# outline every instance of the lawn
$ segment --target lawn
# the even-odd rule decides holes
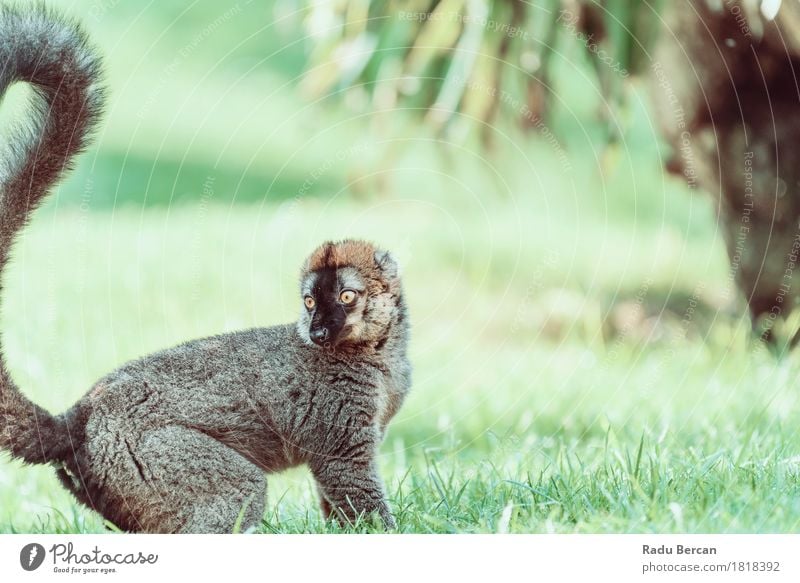
[[[554,219],[515,205],[496,205],[489,215],[476,203],[444,208],[424,198],[368,203],[315,200],[255,206],[184,205],[169,209],[119,209],[109,212],[51,205],[39,213],[17,248],[4,291],[3,340],[12,370],[27,394],[53,411],[64,410],[107,370],[133,357],[190,338],[239,328],[290,321],[301,305],[295,289],[300,260],[321,238],[348,236],[372,237],[395,251],[401,259],[413,322],[411,354],[416,376],[412,395],[390,429],[380,460],[401,532],[793,532],[800,526],[800,450],[796,355],[777,358],[749,338],[747,324],[712,291],[725,289],[728,269],[719,243],[703,233],[684,239],[653,235],[637,240],[634,232],[601,223],[571,226],[565,217],[556,253],[553,241],[525,235],[532,226],[543,232]],[[27,467],[5,460],[0,465],[0,532],[102,532],[100,517],[74,504],[47,467]],[[272,478],[263,532],[322,532],[339,529],[321,521],[308,472],[299,469]],[[605,255],[629,237],[626,264],[608,263]],[[520,227],[519,213],[533,218]]]

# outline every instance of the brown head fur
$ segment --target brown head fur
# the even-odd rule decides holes
[[[398,282],[399,275],[396,262],[388,252],[381,250],[368,241],[350,239],[337,242],[330,241],[322,244],[312,253],[306,262],[303,272],[303,277],[309,273],[327,268],[338,269],[345,267],[353,267],[369,280],[371,285],[376,287],[373,291],[377,292],[386,287]]]
[[[346,240],[337,242],[326,242],[314,250],[306,262],[301,274],[301,297],[311,299],[314,308],[303,309],[298,324],[298,330],[302,337],[312,343],[313,330],[326,329],[330,334],[321,341],[317,338],[313,342],[328,347],[351,345],[382,345],[394,322],[403,322],[405,309],[403,304],[398,265],[391,254],[366,241],[354,240]],[[337,301],[339,294],[347,288],[357,293],[356,301],[349,305],[344,305]]]

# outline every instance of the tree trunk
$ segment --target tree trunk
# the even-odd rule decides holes
[[[674,151],[667,168],[683,175],[689,184],[713,194],[731,262],[731,276],[746,297],[754,323],[762,333],[769,337],[774,320],[787,316],[800,299],[798,252],[800,248],[800,104],[797,66],[800,62],[800,2],[770,2],[718,0],[682,0],[671,3],[666,15],[668,28],[664,30],[652,66],[654,96],[661,126]],[[776,4],[780,6],[777,14],[771,14]]]

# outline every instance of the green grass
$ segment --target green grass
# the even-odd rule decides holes
[[[562,217],[557,262],[546,260],[555,242],[538,236],[554,218],[535,213],[536,205],[486,208],[469,202],[444,208],[434,200],[408,197],[364,204],[345,197],[332,204],[310,198],[293,204],[256,206],[181,205],[165,210],[121,208],[108,213],[52,206],[37,215],[17,249],[4,292],[3,338],[12,370],[27,394],[55,412],[68,407],[99,376],[128,359],[191,337],[292,320],[297,311],[296,274],[303,256],[324,237],[371,237],[397,252],[402,262],[413,322],[411,356],[416,370],[413,393],[390,429],[380,460],[401,532],[793,532],[800,527],[800,443],[796,379],[800,362],[795,354],[777,360],[752,340],[733,300],[721,304],[714,294],[703,294],[689,326],[679,326],[694,289],[725,290],[727,267],[721,245],[708,234],[668,238],[669,246],[653,231],[638,240],[634,228],[597,221],[574,226]],[[49,468],[0,462],[0,532],[103,532],[101,518],[79,506],[60,488]],[[298,469],[271,478],[264,532],[321,532],[341,530],[321,522],[308,472]],[[660,321],[622,315],[639,294],[645,315]],[[519,226],[519,212],[531,219]]]

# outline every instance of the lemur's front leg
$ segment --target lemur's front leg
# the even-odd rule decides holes
[[[328,455],[319,455],[309,464],[321,494],[323,512],[329,511],[344,522],[354,523],[360,515],[367,517],[376,513],[387,528],[394,528],[396,524],[389,508],[383,484],[378,474],[375,458],[377,447],[375,431],[368,431],[357,435],[353,435]]]
[[[319,498],[320,504],[320,508],[322,512],[324,519],[327,520],[331,517],[333,511],[332,507],[325,494],[321,485],[317,481],[317,491]]]
[[[346,522],[354,523],[359,516],[368,517],[377,513],[387,528],[394,528],[396,524],[388,505],[382,481],[378,475],[373,461],[363,462],[332,460],[311,469],[324,496],[322,504],[324,513],[330,507],[332,514]]]

